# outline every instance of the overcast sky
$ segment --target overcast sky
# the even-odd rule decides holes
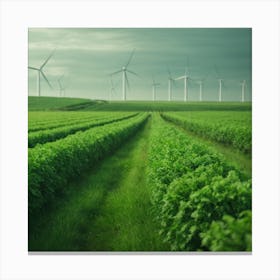
[[[224,86],[222,90],[223,100],[227,101],[234,100],[239,101],[241,97],[241,89],[240,82],[245,79],[247,81],[246,100],[251,100],[251,29],[239,28],[212,29],[208,28],[157,29],[153,28],[141,29],[110,29],[90,28],[86,29],[54,28],[49,29],[33,28],[29,30],[29,66],[40,67],[55,48],[55,53],[43,69],[54,89],[52,91],[43,79],[41,83],[41,96],[58,96],[59,92],[57,79],[64,73],[64,77],[61,82],[66,88],[66,96],[96,99],[110,99],[110,73],[120,70],[127,62],[133,49],[135,49],[135,53],[128,68],[140,76],[128,75],[130,87],[127,93],[127,100],[152,100],[152,78],[161,85],[157,89],[157,100],[168,100],[168,78],[167,67],[169,67],[172,75],[175,78],[184,74],[186,66],[188,66],[188,75],[194,80],[206,77],[203,90],[203,100],[218,100],[218,81],[219,77],[224,80]],[[121,74],[113,75],[114,89],[112,100],[122,100]],[[199,99],[199,85],[194,81],[190,81],[188,85],[189,99],[194,101]],[[183,100],[183,80],[176,82],[173,88],[173,100]],[[36,71],[29,69],[29,95],[36,95]],[[218,77],[215,70],[215,64],[218,70]]]

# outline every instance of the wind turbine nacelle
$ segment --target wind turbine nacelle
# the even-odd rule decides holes
[[[124,67],[123,65],[122,70],[125,71],[126,69],[125,65]]]

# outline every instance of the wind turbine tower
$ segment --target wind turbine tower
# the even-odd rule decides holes
[[[221,102],[222,102],[222,86],[224,85],[224,81],[220,76],[217,66],[215,64],[215,70],[217,79],[219,84],[218,97],[218,101]]]
[[[30,66],[28,66],[29,69],[37,71],[37,95],[40,96],[41,96],[41,76],[43,77],[51,89],[52,89],[52,87],[46,76],[43,71],[43,69],[53,55],[55,51],[55,49],[48,57],[40,67],[38,68]]]
[[[129,89],[129,82],[127,77],[127,73],[130,73],[136,76],[139,76],[136,73],[128,69],[128,67],[131,61],[135,51],[135,49],[134,49],[131,54],[128,61],[121,69],[121,70],[115,72],[110,75],[112,75],[119,74],[117,73],[122,73],[122,85],[123,97],[123,101],[127,100],[126,99],[126,92],[128,87]]]
[[[222,86],[223,80],[222,79],[218,79],[219,85],[219,102],[223,101],[222,100]]]
[[[203,82],[201,79],[199,82],[199,100],[201,103],[202,99],[202,86]]]
[[[112,77],[110,77],[110,95],[109,99],[111,102],[112,98],[113,93],[115,93],[115,86],[113,82]]]
[[[197,82],[199,86],[199,101],[202,102],[203,98],[203,87],[204,83],[207,78],[209,74],[208,74],[202,78],[197,80]]]
[[[188,99],[188,82],[189,76],[187,74],[187,68],[185,69],[185,73],[184,75],[177,78],[174,80],[182,80],[183,78],[184,82],[184,101],[186,102]]]
[[[245,100],[245,94],[246,80],[243,80],[241,83],[242,94],[241,95],[241,102],[244,102]]]
[[[172,85],[173,85],[175,81],[171,74],[170,70],[169,69],[168,67],[168,76],[169,74],[168,79],[168,101],[171,101],[172,99]]]
[[[156,89],[160,84],[155,82],[154,78],[153,80],[152,87],[153,101],[157,100],[156,99]]]
[[[61,96],[65,97],[65,86],[63,86],[61,81],[64,77],[64,75],[63,75],[61,76],[60,76],[58,80],[57,79],[59,86],[59,96]]]

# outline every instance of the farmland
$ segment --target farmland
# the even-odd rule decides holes
[[[252,189],[251,163],[252,133],[251,103],[227,103],[139,102],[106,102],[77,99],[71,100],[31,97],[29,101],[28,156],[28,173],[29,251],[217,251],[251,251]]]
[[[31,111],[37,111],[54,110],[58,110],[63,108],[65,110],[74,106],[77,107],[77,106],[81,106],[85,107],[88,104],[92,104],[92,101],[90,100],[78,98],[64,98],[44,97],[39,97],[41,98],[35,97],[29,97],[28,100],[28,110]]]
[[[116,101],[112,102],[82,99],[72,98],[62,98],[40,97],[29,97],[29,111],[47,111],[52,110],[69,111],[73,114],[73,111],[103,111],[107,112],[118,111],[130,111],[134,112],[145,111],[154,111],[158,112],[165,111],[232,111],[251,111],[253,105],[249,102],[242,103],[238,102],[228,102],[224,103],[210,102],[187,102],[189,103],[173,101],[172,102],[162,101],[153,102],[147,101]]]

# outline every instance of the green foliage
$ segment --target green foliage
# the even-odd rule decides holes
[[[110,156],[103,160],[81,180],[69,184],[63,199],[56,199],[53,207],[47,209],[37,217],[29,221],[28,246],[29,251],[164,251],[168,249],[162,241],[157,231],[158,225],[152,218],[150,197],[145,174],[150,132],[150,121],[138,131]]]
[[[136,115],[137,114],[128,114],[122,113],[124,114],[120,114],[113,116],[105,117],[102,119],[95,119],[88,121],[84,122],[82,121],[78,123],[69,125],[65,125],[61,127],[57,127],[50,129],[41,130],[33,132],[28,133],[28,147],[31,148],[38,144],[39,143],[44,144],[42,143],[50,142],[54,141],[75,133],[78,131],[84,131],[93,127],[101,126],[107,124],[111,123],[125,119],[130,118]]]
[[[242,211],[237,219],[228,215],[224,215],[221,221],[214,221],[207,232],[202,234],[202,244],[207,247],[214,251],[252,251],[252,237],[251,233],[252,227],[252,211]]]
[[[231,145],[235,148],[245,153],[251,153],[252,139],[252,133],[251,112],[189,112],[179,113],[165,113],[162,115],[166,120],[171,121],[180,125],[190,131],[205,137],[227,145]]]
[[[237,218],[242,211],[251,209],[251,181],[245,179],[244,174],[226,162],[224,158],[206,146],[196,142],[174,127],[169,126],[157,117],[154,123],[149,159],[149,182],[152,189],[152,199],[154,206],[154,210],[161,224],[160,232],[171,246],[171,250],[185,250],[189,251],[206,250],[214,249],[206,243],[202,243],[202,237],[209,229],[212,222],[221,220],[224,215],[230,215]]]
[[[193,112],[162,113],[164,117],[182,126],[189,125],[188,129],[207,138],[232,146],[244,152],[251,152],[251,112],[233,112],[251,110],[250,104],[218,103],[149,102],[97,102],[93,104],[81,104],[65,105],[64,110],[89,110],[89,112],[29,112],[29,146],[36,146],[28,150],[29,218],[34,221],[41,209],[56,198],[62,199],[70,186],[69,182],[76,180],[84,173],[119,146],[141,126],[147,118],[147,113],[134,116],[136,111],[179,111],[188,110]],[[232,166],[224,157],[213,150],[207,144],[203,144],[189,137],[180,129],[163,121],[158,113],[154,113],[151,132],[151,144],[148,151],[148,182],[152,193],[151,198],[153,213],[158,219],[155,224],[159,224],[161,237],[172,250],[181,251],[242,251],[251,249],[251,179],[236,167]],[[229,108],[231,112],[210,112],[209,110],[221,111]]]
[[[75,111],[71,112],[51,111],[53,112],[47,111],[38,111],[34,112],[28,112],[28,133],[32,132],[49,129],[61,127],[67,125],[72,125],[92,120],[103,119],[106,117],[113,117],[113,113],[115,117],[123,113],[115,113],[117,112],[112,113],[108,112],[105,116],[103,112],[77,112]]]
[[[131,135],[147,120],[148,114],[140,114],[134,117],[124,120],[96,128],[89,129],[83,132],[77,132],[76,134],[70,135],[60,140],[50,143],[40,144],[28,151],[28,201],[30,215],[53,199],[57,194],[63,194],[65,188],[70,181],[77,178],[115,148]]]

